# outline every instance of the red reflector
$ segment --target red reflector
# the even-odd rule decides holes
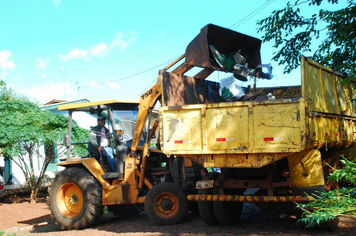
[[[274,141],[274,138],[272,137],[268,137],[264,138],[264,141]]]
[[[205,168],[200,171],[201,176],[206,176],[208,173],[207,168],[206,170]]]
[[[226,138],[218,138],[215,140],[219,142],[220,141],[226,141]]]
[[[290,174],[290,172],[286,170],[284,170],[282,174],[284,177],[288,177]]]
[[[2,185],[0,185],[0,190],[2,190],[4,186]]]
[[[179,144],[183,143],[183,140],[175,140],[174,142],[175,144]]]

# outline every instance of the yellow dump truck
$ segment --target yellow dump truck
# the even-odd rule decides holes
[[[332,169],[328,166],[338,166],[339,150],[355,146],[356,121],[354,84],[343,84],[344,75],[302,57],[301,86],[258,88],[258,79],[271,79],[271,72],[269,66],[261,64],[260,53],[261,40],[214,25],[206,25],[187,47],[185,54],[159,72],[157,83],[140,97],[139,103],[112,100],[59,107],[59,110],[68,110],[70,115],[77,111],[87,111],[95,117],[104,115],[108,118],[114,138],[113,147],[118,163],[124,163],[124,170],[107,170],[101,161],[94,157],[82,157],[72,158],[69,154],[66,161],[59,163],[65,170],[57,174],[50,189],[50,207],[55,220],[66,229],[78,229],[91,226],[100,218],[104,206],[114,213],[121,214],[128,213],[127,207],[143,204],[148,217],[157,224],[176,224],[184,218],[190,203],[197,203],[201,217],[207,224],[235,224],[241,215],[243,201],[253,202],[262,209],[269,210],[282,202],[306,202],[311,200],[306,194],[338,188],[337,183],[326,183],[326,178]],[[215,71],[225,72],[227,76],[233,75],[233,83],[241,95],[237,97],[233,89],[227,91],[234,95],[227,100],[222,94],[223,83],[208,81],[209,76]],[[120,117],[121,111],[137,111],[128,122],[128,116]],[[235,82],[235,78],[240,81],[253,80],[253,87]],[[194,67],[202,70],[191,76],[185,75]],[[153,118],[152,111],[159,106],[158,119]],[[243,194],[250,189],[254,190],[254,196]],[[124,124],[130,124],[131,129],[120,127]],[[337,225],[335,221],[330,223],[331,228]],[[70,145],[70,131],[66,146]],[[126,133],[126,142],[123,138],[123,129]]]

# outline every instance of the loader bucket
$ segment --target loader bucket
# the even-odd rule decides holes
[[[210,45],[216,48],[219,53],[231,56],[240,51],[241,55],[245,57],[249,68],[253,69],[261,63],[260,53],[261,41],[259,39],[242,34],[235,31],[217,26],[212,24],[209,24],[202,28],[200,33],[193,39],[187,47],[185,55],[186,57],[186,62],[191,65],[204,68],[212,68],[216,69],[211,62],[212,57],[211,52]]]

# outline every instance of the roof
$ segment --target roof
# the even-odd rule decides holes
[[[122,109],[132,109],[133,107],[137,107],[139,103],[138,101],[128,100],[106,100],[104,101],[88,102],[82,103],[78,103],[62,105],[58,106],[58,110],[70,110],[85,111],[89,111],[90,108],[95,106],[99,106],[104,109],[105,109],[107,105],[111,105],[115,110],[115,107],[119,107]]]
[[[70,101],[62,100],[58,100],[54,99],[51,101],[39,107],[44,110],[51,110],[49,111],[57,110],[60,105],[70,104],[81,103],[87,103],[90,101],[87,99],[79,99]]]
[[[67,100],[63,100],[53,99],[52,100],[42,105],[45,106],[59,103],[67,102]]]

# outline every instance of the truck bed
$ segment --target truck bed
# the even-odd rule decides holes
[[[302,86],[266,88],[258,88],[259,98],[252,100],[229,102],[222,102],[218,94],[218,83],[197,79],[191,77],[163,72],[162,85],[164,93],[163,105],[160,109],[160,124],[161,146],[164,153],[181,155],[188,154],[220,154],[291,153],[300,152],[307,149],[324,147],[329,148],[334,147],[343,148],[355,146],[356,122],[354,92],[351,85],[341,85],[340,81],[345,77],[304,57],[302,57]],[[276,100],[268,100],[265,95],[269,93],[275,94]]]

